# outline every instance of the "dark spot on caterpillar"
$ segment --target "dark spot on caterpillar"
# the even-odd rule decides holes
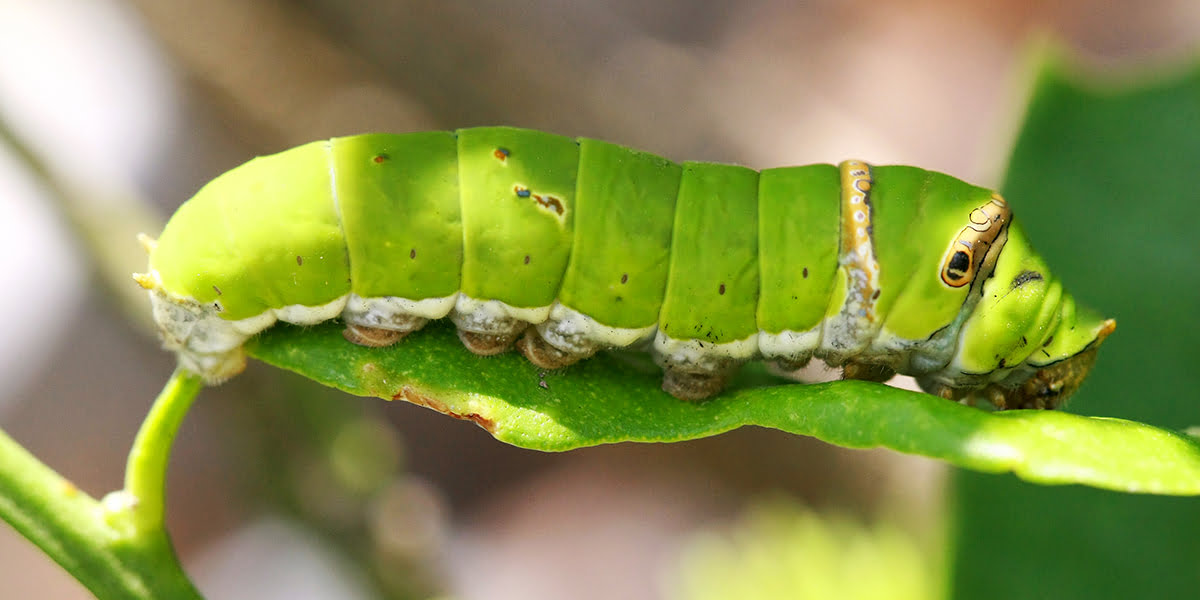
[[[544,196],[532,193],[530,189],[520,185],[515,185],[513,189],[517,197],[524,198],[531,198],[537,202],[541,207],[551,209],[559,216],[563,215],[565,209],[561,200],[553,196]]]
[[[222,295],[222,291],[215,285],[212,286],[212,287],[218,295]]]
[[[377,154],[372,159],[375,164],[381,164],[389,159],[388,155],[384,154]]]
[[[496,159],[502,162],[506,162],[507,158],[511,153],[507,148],[499,147],[494,150],[493,155]]]
[[[881,294],[881,290],[880,289],[876,289],[872,295],[871,299],[874,300],[878,299]]]
[[[1034,281],[1042,280],[1045,278],[1038,272],[1029,270],[1025,270],[1019,274],[1012,282],[1012,289],[1015,289],[1029,282]]]
[[[1054,338],[1053,334],[1044,342],[1043,346],[1047,346],[1050,345]]]
[[[1006,365],[1006,359],[1001,358],[998,364],[998,368],[1004,368]]]
[[[623,297],[619,296],[617,296],[614,300],[618,302],[623,301]]]
[[[296,257],[296,261],[298,266],[302,266],[303,264],[302,256],[298,255]]]
[[[809,271],[807,267],[804,267],[802,273],[803,278],[807,279],[809,275]]]
[[[524,260],[524,264],[526,264],[526,265],[530,264],[531,258],[529,255],[525,255]]]
[[[719,293],[720,295],[724,295],[726,290],[726,286],[722,283],[719,287]]]
[[[413,249],[410,250],[410,259],[415,259],[416,255],[416,251],[414,247]]]
[[[219,302],[214,302],[213,304],[214,308],[217,312],[221,312],[222,308]]]
[[[623,273],[620,282],[622,284],[626,284],[628,280],[628,273]]]
[[[1041,351],[1046,357],[1050,357],[1050,354],[1044,349],[1041,350]]]
[[[538,195],[533,195],[534,199],[543,207],[552,209],[557,214],[560,216],[564,213],[564,207],[561,201],[555,197],[551,196],[547,196],[544,198]]]
[[[1027,345],[1027,340],[1025,336],[1022,336],[1021,339],[1021,346],[1023,346]]]

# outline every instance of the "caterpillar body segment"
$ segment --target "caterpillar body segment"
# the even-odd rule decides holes
[[[547,368],[563,367],[609,347],[645,347],[664,369],[664,389],[682,399],[700,399],[719,393],[729,375],[746,360],[767,359],[798,366],[815,357],[844,368],[846,377],[880,380],[895,372],[914,375],[925,390],[953,399],[983,399],[999,407],[1056,407],[1077,388],[1114,323],[1079,309],[1029,245],[1002,197],[940,173],[905,166],[872,166],[860,161],[757,170],[731,165],[672,161],[602,141],[503,127],[444,132],[360,135],[316,142],[249,162],[217,178],[179,209],[150,251],[150,270],[137,281],[149,290],[161,336],[183,365],[215,383],[242,370],[244,340],[280,320],[304,325],[342,317],[349,341],[370,346],[390,345],[434,319],[451,318],[468,349],[486,356],[517,346],[532,362]]]

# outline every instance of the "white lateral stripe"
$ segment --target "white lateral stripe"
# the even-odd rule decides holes
[[[820,344],[822,325],[818,324],[808,331],[795,331],[787,330],[777,333],[769,333],[761,330],[758,335],[758,351],[764,359],[773,359],[782,358],[796,360],[802,360],[811,356]]]
[[[483,329],[468,329],[474,331],[486,331],[499,323],[515,320],[533,324],[541,323],[549,317],[551,306],[525,308],[513,306],[498,300],[479,300],[460,293],[456,301],[453,313],[457,324],[477,325]]]
[[[374,297],[364,297],[351,293],[346,306],[347,317],[362,315],[364,324],[376,320],[386,322],[397,316],[406,316],[430,319],[441,319],[448,315],[454,307],[459,294],[455,293],[449,296],[416,300],[394,296]]]
[[[548,343],[560,349],[567,350],[579,345],[576,340],[582,340],[606,347],[627,347],[647,338],[658,328],[654,325],[641,328],[621,328],[608,326],[581,312],[557,302],[552,307],[548,320],[538,329]]]
[[[653,347],[656,354],[674,364],[685,364],[703,367],[726,359],[745,360],[754,358],[758,352],[758,332],[743,339],[731,342],[718,344],[696,339],[679,340],[671,337],[660,330],[656,333]]]

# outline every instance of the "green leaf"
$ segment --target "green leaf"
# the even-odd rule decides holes
[[[957,465],[988,472],[1013,471],[1026,480],[1052,484],[1079,483],[1124,491],[1169,494],[1200,494],[1200,444],[1185,436],[1127,421],[1082,417],[1060,412],[990,413],[928,395],[860,381],[786,385],[752,369],[719,398],[697,404],[680,401],[659,390],[660,372],[617,355],[601,355],[558,373],[542,371],[515,354],[484,358],[473,355],[459,344],[451,325],[437,322],[389,349],[370,349],[346,343],[336,322],[310,328],[276,326],[247,345],[252,356],[353,394],[406,400],[479,424],[500,440],[526,448],[557,451],[612,442],[671,442],[718,434],[747,424],[770,427],[853,448],[883,447],[945,460]]]
[[[1083,79],[1061,64],[1050,62],[1039,71],[1025,123],[1014,150],[1003,190],[1037,247],[1077,297],[1119,320],[1119,329],[1106,344],[1088,384],[1071,407],[1072,411],[1134,419],[1181,430],[1200,423],[1200,369],[1196,365],[1200,299],[1200,193],[1194,180],[1200,169],[1200,69],[1195,66],[1172,74],[1117,84]],[[1011,479],[959,473],[955,482],[958,506],[954,583],[959,598],[1195,598],[1200,589],[1200,500],[1133,497],[1082,489],[1049,489],[1026,485]]]

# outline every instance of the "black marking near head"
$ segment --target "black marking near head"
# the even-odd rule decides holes
[[[1029,282],[1044,280],[1044,278],[1042,274],[1038,272],[1030,270],[1024,270],[1012,281],[1011,289],[1015,289]]]

